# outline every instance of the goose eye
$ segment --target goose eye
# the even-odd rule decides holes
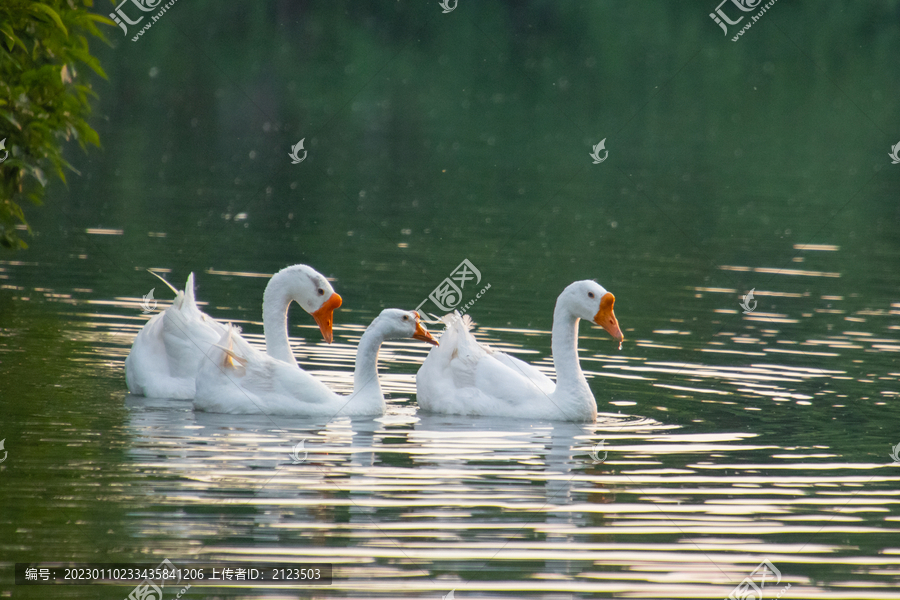
[[[408,321],[409,317],[408,315],[404,315],[403,318],[404,321]]]
[[[324,295],[324,290],[321,288],[320,287],[317,291],[320,296],[323,295]]]
[[[592,298],[592,300],[595,296],[593,292],[589,292],[588,294],[589,298]]]

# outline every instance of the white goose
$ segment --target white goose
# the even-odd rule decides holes
[[[275,359],[258,351],[242,338],[235,327],[229,327],[218,343],[210,347],[207,360],[203,362],[197,377],[197,388],[194,403],[195,410],[222,413],[333,417],[338,416],[379,415],[384,413],[385,403],[377,373],[377,356],[384,340],[413,338],[437,345],[435,340],[420,322],[416,312],[396,309],[385,309],[364,332],[359,342],[354,373],[354,392],[346,396],[335,393],[313,376],[298,367]]]
[[[184,291],[172,290],[176,292],[174,303],[164,311],[152,317],[137,335],[125,363],[127,387],[131,393],[150,397],[192,399],[195,393],[195,378],[207,349],[219,341],[229,328],[202,312],[197,306],[194,293],[194,274],[190,273]],[[295,265],[281,270],[271,278],[264,293],[263,314],[267,352],[274,357],[297,366],[288,341],[286,315],[291,302],[295,301],[314,317],[326,341],[331,342],[333,312],[342,302],[323,275],[305,265]]]
[[[559,295],[554,312],[552,332],[552,350],[557,379],[556,384],[536,368],[516,358],[479,344],[469,330],[472,323],[468,315],[459,318],[458,312],[445,318],[449,325],[440,338],[441,345],[431,350],[417,374],[417,399],[421,410],[435,413],[586,422],[596,420],[596,402],[579,364],[577,338],[579,319],[588,319],[601,326],[621,344],[624,338],[613,310],[614,296],[594,281],[585,280],[572,283]]]

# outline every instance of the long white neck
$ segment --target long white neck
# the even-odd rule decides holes
[[[559,406],[565,411],[574,409],[591,411],[592,407],[595,412],[596,405],[588,383],[581,369],[578,355],[577,340],[579,318],[574,316],[568,310],[557,305],[555,309],[552,331],[552,349],[554,365],[557,377],[556,388],[553,394],[555,402],[565,401],[566,406]]]
[[[367,412],[372,412],[372,407],[383,407],[384,399],[377,372],[377,363],[379,350],[386,336],[379,326],[377,319],[366,330],[363,334],[358,345],[354,374],[354,391],[348,403],[348,412],[354,412],[360,410]]]
[[[287,315],[292,299],[288,283],[288,275],[284,270],[272,276],[264,292],[263,307],[263,320],[267,354],[274,358],[290,364],[297,364],[290,347],[288,336],[287,321]]]

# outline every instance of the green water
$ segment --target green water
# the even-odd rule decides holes
[[[335,564],[334,584],[303,589],[193,588],[181,597],[304,598],[507,598],[724,598],[766,558],[783,578],[764,597],[817,598],[900,598],[898,471],[889,453],[897,443],[900,335],[900,169],[887,155],[900,138],[897,111],[900,2],[845,7],[778,2],[735,43],[709,17],[716,3],[470,3],[443,14],[438,3],[177,3],[135,43],[115,30],[113,48],[96,48],[110,79],[98,82],[95,120],[104,150],[69,156],[81,172],[28,216],[37,233],[26,253],[0,255],[0,436],[9,455],[0,465],[0,594],[25,598],[125,598],[132,587],[15,587],[13,562],[309,562]],[[289,329],[301,364],[341,391],[352,387],[353,350],[362,330],[383,307],[417,307],[466,258],[491,287],[470,309],[480,339],[551,371],[549,328],[556,295],[571,281],[593,277],[612,292],[626,341],[621,350],[602,330],[581,324],[581,359],[602,414],[596,425],[427,416],[416,411],[414,376],[428,349],[417,342],[388,344],[379,365],[390,408],[384,418],[322,421],[193,413],[190,402],[136,398],[126,393],[122,362],[145,319],[139,302],[154,287],[162,309],[172,297],[145,269],[153,269],[180,286],[192,270],[207,313],[240,324],[251,341],[261,342],[260,303],[267,276],[288,264],[308,263],[331,278],[345,305],[335,314],[335,344],[323,345],[311,319],[294,310]],[[304,439],[310,459],[292,465],[291,448]],[[604,138],[609,157],[595,165],[588,153]],[[307,156],[297,165],[287,155],[302,137]],[[753,288],[757,308],[745,315],[739,302]],[[607,459],[596,464],[589,453],[603,440]]]

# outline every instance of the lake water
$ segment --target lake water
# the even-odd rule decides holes
[[[13,586],[10,569],[15,562],[331,563],[336,577],[330,586],[262,588],[242,583],[188,589],[183,598],[488,598],[725,598],[766,559],[780,573],[764,587],[765,598],[900,598],[900,466],[890,454],[899,443],[900,305],[899,169],[886,155],[900,126],[896,113],[897,71],[885,66],[900,50],[896,31],[865,28],[875,8],[858,8],[796,31],[799,8],[777,5],[735,44],[706,16],[716,7],[631,9],[466,7],[444,15],[437,3],[393,9],[291,8],[213,10],[207,1],[175,6],[140,39],[97,50],[111,78],[100,84],[96,125],[105,149],[71,157],[81,172],[28,215],[37,233],[28,251],[0,256],[0,437],[9,456],[0,464],[0,595],[23,598],[125,598],[132,587]],[[288,264],[308,263],[329,277],[345,303],[335,315],[335,343],[324,344],[311,318],[294,307],[289,330],[300,364],[342,392],[351,389],[355,345],[368,322],[385,307],[416,308],[466,258],[479,269],[483,294],[470,309],[479,339],[552,372],[549,331],[555,298],[570,281],[594,277],[613,293],[626,341],[621,349],[600,329],[582,322],[579,351],[601,414],[595,425],[429,416],[416,410],[415,374],[429,347],[415,341],[385,344],[379,366],[389,410],[382,418],[321,420],[194,413],[190,402],[129,396],[122,367],[134,337],[147,318],[140,301],[153,288],[161,311],[172,296],[146,269],[160,273],[179,288],[193,270],[204,310],[262,342],[261,299],[268,276]],[[286,155],[302,137],[309,156],[295,166]],[[609,158],[595,166],[588,154],[605,137]],[[756,309],[746,314],[740,303],[752,288]],[[290,453],[301,440],[307,458],[296,464]],[[839,40],[847,52],[835,57],[828,40]]]

